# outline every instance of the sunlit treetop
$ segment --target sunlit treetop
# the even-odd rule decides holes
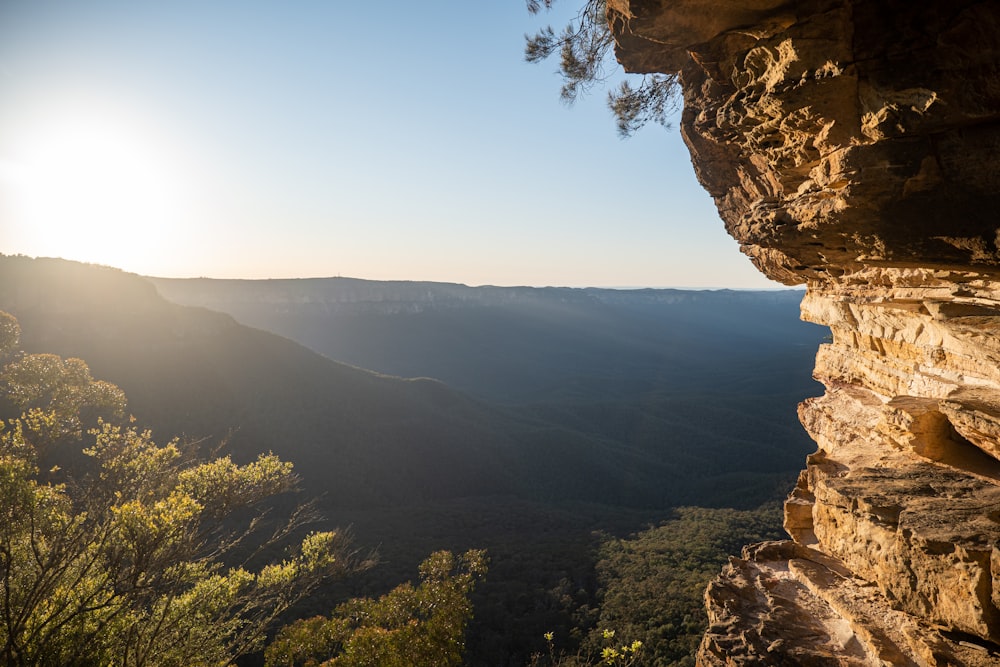
[[[343,532],[311,532],[296,545],[286,540],[311,517],[307,508],[261,532],[265,501],[296,487],[292,466],[267,453],[247,465],[236,465],[227,457],[201,462],[177,439],[159,446],[125,416],[125,394],[113,384],[93,379],[85,362],[49,354],[27,354],[17,350],[18,321],[0,311],[0,356],[13,360],[0,365],[0,589],[0,664],[13,666],[86,664],[179,665],[225,664],[262,646],[269,627],[289,608],[330,577],[344,575],[365,564],[355,559]],[[247,564],[255,555],[283,546],[286,555],[251,569]]]

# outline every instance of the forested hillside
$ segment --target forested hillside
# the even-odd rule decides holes
[[[776,390],[809,388],[809,374],[802,375],[800,364],[810,363],[823,330],[797,317],[802,291],[701,291],[662,289],[629,290],[469,286],[443,283],[370,281],[344,278],[277,280],[150,279],[161,294],[173,302],[229,313],[240,322],[290,338],[334,360],[401,377],[433,377],[459,389],[490,400],[512,403],[634,394],[645,389],[693,392],[771,393]]]
[[[427,282],[380,282],[341,278],[289,280],[152,280],[160,292],[176,302],[230,313],[241,322],[286,336],[339,361],[394,375],[435,378],[489,402],[516,408],[517,415],[547,424],[531,468],[545,470],[545,485],[559,497],[580,497],[564,484],[578,483],[598,491],[586,499],[635,506],[691,504],[750,507],[773,495],[775,471],[796,471],[812,445],[797,422],[795,405],[818,388],[808,373],[824,330],[798,320],[799,290],[769,292],[478,287]],[[592,470],[581,462],[593,455],[602,462]]]
[[[491,573],[475,593],[476,615],[470,630],[470,664],[524,664],[534,652],[546,652],[545,631],[560,636],[559,650],[573,651],[602,614],[600,600],[610,584],[598,566],[605,544],[670,518],[679,504],[749,509],[784,496],[810,445],[794,420],[794,405],[811,391],[808,369],[821,329],[796,327],[795,294],[712,293],[695,298],[670,292],[624,294],[631,302],[600,291],[526,290],[506,305],[440,309],[386,308],[347,323],[358,332],[355,343],[377,358],[376,342],[382,341],[385,363],[410,364],[424,380],[385,375],[331,359],[281,336],[237,323],[230,315],[168,303],[149,280],[113,269],[56,260],[0,257],[0,308],[20,319],[24,349],[85,358],[95,376],[123,387],[132,413],[164,435],[185,434],[244,461],[270,450],[295,464],[307,496],[318,496],[331,525],[352,525],[358,545],[379,550],[381,565],[313,598],[301,613],[328,612],[343,596],[380,593],[415,574],[416,565],[433,550],[488,549]],[[330,339],[348,338],[327,317],[325,330]],[[434,367],[452,348],[454,362]],[[384,366],[381,373],[402,373],[405,368]],[[711,560],[725,557],[717,544]]]
[[[564,385],[533,401],[503,407],[467,396],[435,380],[388,377],[332,361],[286,339],[238,324],[224,314],[166,303],[147,280],[115,270],[60,261],[12,257],[0,261],[0,307],[20,318],[25,347],[85,358],[96,374],[120,385],[130,397],[132,411],[160,430],[219,438],[226,436],[233,452],[273,450],[300,465],[308,488],[323,490],[333,505],[357,507],[481,495],[512,495],[533,500],[572,500],[642,508],[697,504],[752,506],[768,497],[798,467],[809,445],[790,412],[809,386],[803,368],[811,354],[803,343],[787,345],[782,358],[778,342],[757,333],[758,346],[750,345],[752,326],[731,321],[731,343],[721,325],[699,322],[687,332],[689,345],[676,340],[665,361],[651,345],[648,352],[592,347],[583,358],[564,340],[557,347],[568,361],[550,361],[547,375],[564,378]],[[533,341],[524,332],[489,331],[528,349]],[[573,335],[574,318],[550,327],[558,335]],[[386,321],[383,328],[405,329],[405,323]],[[657,332],[648,324],[646,338],[670,334]],[[713,329],[716,340],[700,333],[699,327]]]

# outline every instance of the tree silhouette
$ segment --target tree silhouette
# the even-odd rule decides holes
[[[536,64],[558,52],[560,59],[560,71],[563,81],[560,96],[564,102],[571,104],[596,85],[605,85],[618,68],[612,57],[614,38],[609,22],[605,0],[588,0],[577,14],[558,35],[550,25],[532,35],[526,35],[525,60]],[[620,136],[627,137],[651,121],[669,128],[669,116],[677,108],[678,88],[677,74],[648,74],[637,77],[639,84],[633,85],[627,78],[607,93],[607,103],[615,118]],[[528,11],[533,14],[550,9],[556,0],[526,0]]]

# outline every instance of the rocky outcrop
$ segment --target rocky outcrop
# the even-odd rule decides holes
[[[952,1],[608,0],[619,60],[631,71],[681,72],[685,105],[680,125],[698,177],[714,198],[727,229],[761,270],[781,283],[807,283],[803,319],[831,327],[832,340],[818,351],[815,375],[827,393],[800,406],[800,420],[818,445],[786,504],[786,528],[792,541],[748,548],[705,593],[712,624],[700,650],[699,664],[1000,665],[1000,2]]]
[[[700,180],[716,200],[726,227],[767,275],[786,283],[820,280],[872,266],[996,271],[998,266],[996,210],[1000,210],[1000,173],[994,161],[1000,147],[1000,13],[995,2],[951,1],[864,1],[610,0],[610,18],[619,38],[618,59],[631,71],[681,70],[685,105],[681,126]]]

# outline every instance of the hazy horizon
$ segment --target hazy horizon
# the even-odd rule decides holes
[[[748,287],[721,285],[717,286],[707,285],[629,285],[573,284],[537,284],[515,283],[502,284],[492,283],[472,283],[456,281],[412,279],[376,279],[357,276],[335,275],[295,276],[276,276],[260,278],[216,278],[208,276],[163,276],[138,274],[152,279],[175,280],[257,281],[282,281],[339,279],[369,282],[380,282],[429,283],[459,285],[469,287],[530,288],[538,289],[553,288],[583,289],[632,290],[652,289],[657,290],[716,291],[721,290],[744,291],[805,290],[803,285],[790,286],[774,283],[762,286]]]
[[[766,284],[748,287],[735,285],[613,285],[591,284],[531,284],[522,282],[500,283],[475,283],[450,280],[440,280],[412,278],[402,278],[382,279],[358,276],[338,275],[294,275],[259,277],[216,277],[201,275],[171,276],[143,273],[108,264],[55,256],[33,256],[20,253],[6,253],[0,252],[0,256],[18,256],[33,260],[55,260],[77,262],[117,270],[155,280],[202,280],[225,281],[283,281],[340,279],[357,281],[391,283],[395,282],[408,283],[428,283],[458,285],[472,288],[483,287],[545,289],[550,288],[626,290],[665,290],[710,291],[728,290],[735,291],[776,291],[787,290],[804,291],[805,285],[785,285],[771,281]]]
[[[67,257],[149,275],[255,279],[281,275],[362,275],[375,280],[409,279],[472,284],[591,285],[678,285],[686,287],[770,287],[726,233],[710,198],[698,184],[678,130],[647,127],[630,140],[620,141],[600,89],[568,108],[558,100],[557,62],[529,65],[523,61],[524,35],[550,23],[559,30],[577,8],[558,2],[552,14],[530,17],[522,0],[472,5],[452,0],[426,5],[398,2],[380,6],[376,32],[356,28],[372,24],[371,10],[359,5],[174,2],[149,4],[104,0],[75,5],[40,0],[0,5],[0,252]]]

